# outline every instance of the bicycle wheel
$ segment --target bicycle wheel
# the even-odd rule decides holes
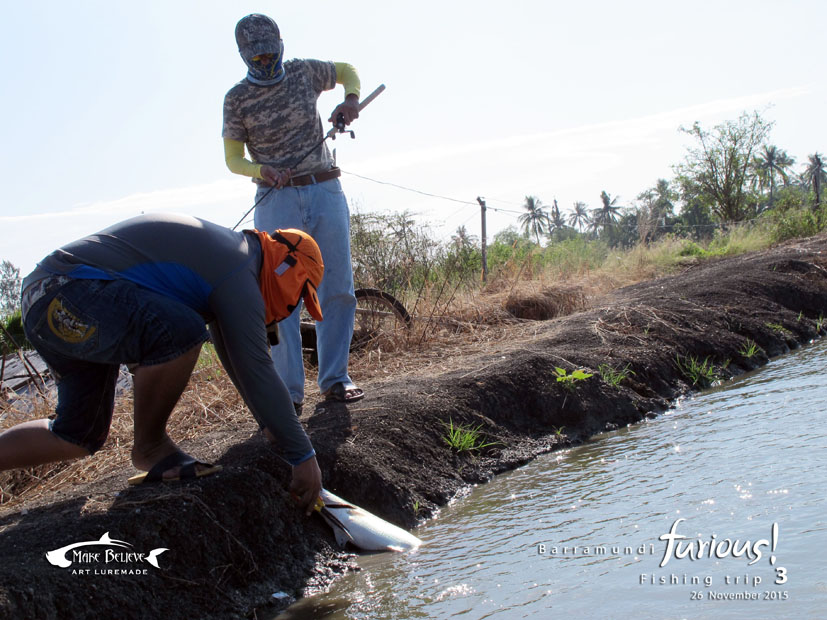
[[[388,293],[377,289],[369,288],[360,288],[355,291],[357,302],[353,338],[351,342],[351,351],[371,346],[380,346],[384,349],[391,350],[397,346],[405,336],[412,323],[412,319],[402,303]]]

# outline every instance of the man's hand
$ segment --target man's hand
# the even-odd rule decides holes
[[[358,98],[355,94],[351,94],[346,97],[345,101],[337,106],[332,113],[328,121],[335,124],[337,116],[341,113],[344,117],[344,121],[346,126],[359,117],[359,102]]]
[[[277,189],[281,189],[290,179],[292,172],[290,169],[280,171],[273,167],[268,165],[261,165],[260,172],[264,184],[271,187],[275,186]]]
[[[319,497],[322,487],[321,473],[315,456],[293,467],[293,472],[290,490],[297,497],[301,508],[305,510],[306,515],[311,515],[316,501]]]

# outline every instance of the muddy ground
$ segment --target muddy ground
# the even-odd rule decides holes
[[[691,356],[714,363],[723,378],[740,374],[817,337],[827,310],[827,235],[757,253],[687,266],[682,274],[620,289],[589,310],[557,319],[523,323],[489,350],[452,360],[451,369],[434,375],[431,370],[364,384],[368,397],[352,406],[324,403],[306,408],[302,418],[314,442],[327,489],[401,526],[412,527],[467,486],[524,463],[542,453],[662,412],[677,396],[698,388],[675,364]],[[183,447],[225,465],[224,472],[198,481],[143,488],[127,486],[124,472],[114,472],[92,484],[68,486],[25,507],[0,510],[0,618],[254,618],[256,608],[269,603],[276,609],[275,592],[297,597],[323,587],[353,566],[352,557],[336,548],[330,530],[318,518],[304,519],[286,492],[290,474],[249,423],[229,433],[213,433]],[[97,540],[106,532],[143,553],[163,546],[157,569],[145,562],[77,562],[67,569],[51,565],[43,554],[74,542]],[[493,445],[477,454],[456,453],[443,442],[447,420],[477,427]],[[567,390],[554,374],[554,367],[595,373]],[[633,372],[615,388],[601,379],[596,369],[603,364]],[[745,354],[751,340],[761,348],[753,356]],[[117,568],[128,574],[105,574]]]

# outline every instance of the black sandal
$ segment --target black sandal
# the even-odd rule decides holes
[[[348,403],[357,401],[363,398],[365,394],[363,390],[352,383],[346,384],[343,381],[335,384],[324,393],[325,399],[340,402]]]

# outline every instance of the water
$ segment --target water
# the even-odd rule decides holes
[[[683,403],[659,418],[596,437],[589,443],[564,452],[547,455],[475,489],[414,532],[426,543],[417,553],[364,556],[358,561],[364,570],[339,581],[330,592],[295,603],[280,619],[310,618],[345,619],[420,618],[504,619],[561,616],[631,618],[827,618],[827,494],[824,489],[827,448],[826,411],[827,342],[822,341],[775,360],[761,369]],[[672,530],[687,538],[665,558],[668,541],[658,539]]]

